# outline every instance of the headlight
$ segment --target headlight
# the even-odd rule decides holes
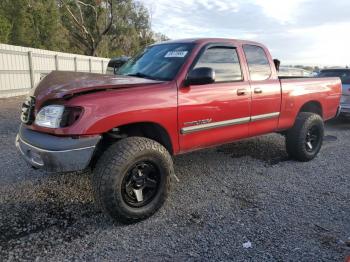
[[[70,126],[79,119],[80,115],[82,114],[83,110],[81,107],[73,107],[69,106],[67,107],[60,105],[50,105],[42,108],[37,115],[35,120],[35,124],[39,126],[51,128],[61,128]]]
[[[42,108],[36,116],[35,123],[36,125],[44,127],[53,128],[59,128],[62,118],[64,110],[64,106],[60,105],[50,105]]]

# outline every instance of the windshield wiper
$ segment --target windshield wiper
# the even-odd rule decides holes
[[[157,79],[151,76],[138,72],[137,73],[129,74],[126,75],[129,76],[133,76],[143,78],[154,80],[158,80]]]

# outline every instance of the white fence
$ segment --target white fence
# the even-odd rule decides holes
[[[0,98],[27,94],[30,88],[32,88],[39,82],[41,77],[49,73],[54,70],[85,72],[100,73],[105,73],[109,59],[105,58],[93,57],[66,53],[30,48],[8,45],[4,44],[0,44]]]

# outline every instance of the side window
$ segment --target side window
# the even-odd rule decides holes
[[[266,55],[265,51],[261,47],[252,45],[244,45],[243,47],[244,51],[247,61],[251,80],[256,81],[269,79],[271,75],[271,71],[270,64]]]
[[[215,70],[215,82],[222,82],[237,81],[242,80],[242,74],[238,57],[237,52],[235,48],[225,47],[214,47],[208,49],[202,54],[194,68],[205,67],[209,67]]]

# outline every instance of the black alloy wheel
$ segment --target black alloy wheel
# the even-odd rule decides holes
[[[168,151],[162,145],[155,141],[144,137],[127,137],[116,142],[107,149],[98,160],[95,168],[93,171],[92,181],[96,203],[100,207],[114,220],[126,224],[135,223],[151,216],[162,206],[166,199],[170,188],[170,179],[174,172],[172,157]]]
[[[312,126],[308,131],[306,135],[305,143],[306,149],[307,152],[311,153],[317,149],[321,140],[321,133],[319,128],[317,127],[319,126]]]
[[[286,132],[286,146],[287,152],[290,157],[296,160],[305,162],[311,160],[315,158],[319,152],[322,146],[324,134],[324,124],[323,120],[321,116],[317,114],[309,112],[301,112],[297,117],[294,126]]]
[[[125,202],[131,207],[141,207],[146,205],[153,200],[159,189],[161,177],[160,171],[154,163],[147,161],[140,161],[133,166],[127,173],[127,174],[123,180],[122,187],[122,196]]]

